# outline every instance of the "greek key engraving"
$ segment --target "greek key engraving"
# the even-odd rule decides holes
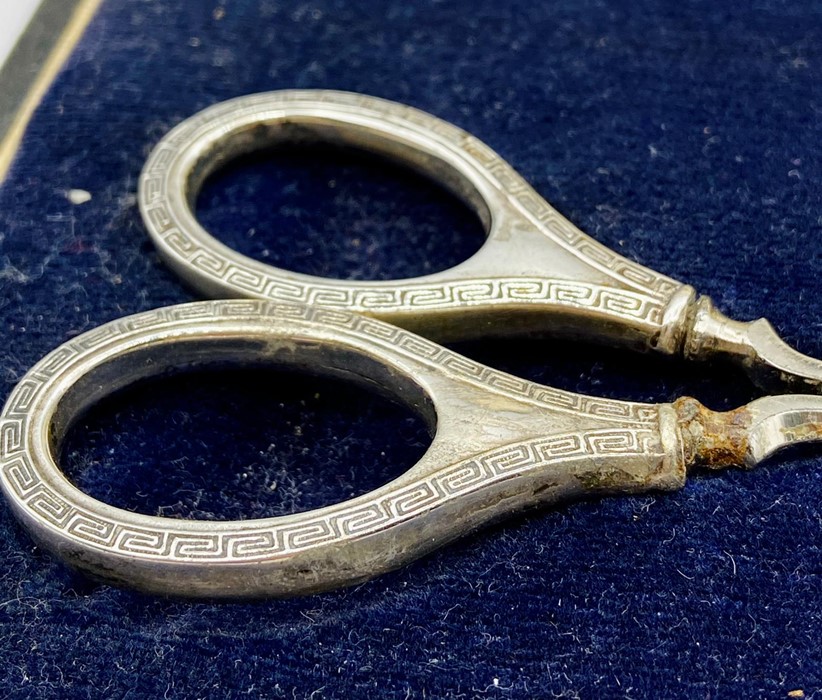
[[[518,301],[582,308],[658,325],[671,295],[681,286],[678,282],[626,259],[587,236],[567,220],[533,190],[527,182],[487,146],[463,130],[411,107],[367,96],[329,91],[287,91],[253,96],[218,104],[190,118],[171,131],[154,151],[143,173],[143,206],[152,229],[176,255],[211,277],[252,296],[347,308],[372,313],[389,313],[414,309],[436,309],[473,304],[500,304]],[[473,164],[494,189],[504,192],[533,226],[557,244],[631,289],[625,290],[567,280],[515,279],[484,279],[447,283],[381,283],[378,289],[335,284],[330,281],[303,283],[253,264],[242,267],[199,242],[196,235],[181,231],[170,211],[169,165],[183,144],[205,132],[246,119],[265,120],[270,110],[271,119],[278,119],[278,108],[289,107],[295,110],[320,104],[332,107],[341,114],[364,115],[415,130],[419,138],[435,140]]]
[[[0,418],[1,453],[0,472],[7,488],[34,517],[72,539],[110,550],[172,560],[245,560],[274,557],[375,532],[504,479],[513,478],[561,460],[606,455],[622,456],[660,454],[656,407],[586,397],[541,386],[491,369],[399,328],[345,311],[278,302],[239,299],[206,302],[163,308],[113,322],[74,339],[44,358],[14,390]],[[503,446],[458,462],[373,502],[340,505],[281,524],[275,521],[245,521],[222,533],[176,532],[173,519],[162,530],[136,526],[86,510],[56,492],[38,473],[29,456],[31,411],[39,396],[78,362],[109,346],[115,338],[200,323],[206,318],[214,323],[257,320],[275,318],[319,324],[393,350],[461,379],[538,406],[620,421],[611,428],[554,435]]]

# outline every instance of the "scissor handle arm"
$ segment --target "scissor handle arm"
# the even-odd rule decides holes
[[[140,181],[139,203],[150,234],[167,263],[198,290],[211,297],[248,297],[308,303],[357,311],[441,339],[538,329],[675,353],[683,346],[688,312],[695,297],[692,289],[614,253],[579,230],[542,198],[493,150],[457,126],[405,105],[359,94],[322,90],[287,90],[241,97],[211,106],[178,125],[158,143],[145,165]],[[384,282],[332,280],[279,269],[248,258],[220,243],[198,223],[191,205],[208,175],[234,157],[277,144],[310,141],[343,144],[371,151],[414,168],[456,194],[477,213],[487,232],[486,242],[476,254],[451,269],[419,278]]]
[[[15,389],[0,416],[0,484],[15,514],[40,542],[71,564],[99,578],[154,593],[203,597],[252,597],[299,594],[355,583],[402,565],[483,524],[527,507],[585,494],[678,488],[686,477],[681,434],[674,408],[586,397],[534,384],[476,363],[406,330],[349,312],[278,302],[230,299],[168,307],[114,321],[65,343],[32,368]],[[94,402],[139,378],[217,360],[268,362],[344,377],[378,388],[411,406],[428,420],[433,436],[430,448],[415,466],[389,483],[363,496],[314,511],[260,520],[213,522],[169,519],[125,511],[97,501],[73,486],[56,463],[60,442],[73,422]]]
[[[166,262],[198,290],[211,297],[246,297],[307,303],[357,311],[442,340],[537,331],[700,359],[724,356],[742,365],[756,383],[768,390],[822,392],[822,362],[800,354],[784,343],[766,320],[744,323],[730,320],[714,308],[707,296],[697,298],[694,289],[615,253],[583,233],[542,198],[492,149],[456,126],[408,106],[360,94],[320,90],[287,90],[242,97],[209,107],[178,125],[153,149],[140,178],[139,204],[149,232]],[[478,252],[457,266],[428,276],[396,281],[366,282],[331,280],[275,268],[242,255],[220,243],[197,222],[191,205],[207,175],[234,157],[279,143],[307,141],[345,144],[381,154],[416,169],[455,193],[476,212],[486,229],[487,239]]]

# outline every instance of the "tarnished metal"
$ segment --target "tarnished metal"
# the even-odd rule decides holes
[[[139,202],[149,234],[170,266],[207,297],[243,297],[311,303],[357,311],[439,339],[537,330],[698,359],[723,357],[742,365],[754,381],[770,391],[822,392],[822,361],[802,355],[784,344],[767,321],[739,322],[724,317],[705,296],[697,297],[695,290],[611,251],[582,232],[537,194],[500,156],[465,130],[408,106],[359,94],[319,90],[290,90],[246,96],[214,105],[176,126],[154,149],[141,176]],[[371,151],[414,168],[455,193],[474,210],[486,229],[486,242],[476,254],[453,268],[414,279],[369,282],[331,280],[284,270],[253,260],[221,244],[198,223],[190,207],[205,177],[234,157],[265,147],[294,141],[343,144]]]
[[[728,413],[713,413],[691,398],[656,405],[589,397],[536,384],[473,362],[412,331],[440,338],[541,329],[688,356],[722,353],[737,357],[756,375],[797,388],[819,389],[817,361],[783,350],[765,322],[748,325],[722,319],[694,290],[618,256],[581,233],[549,206],[490,149],[455,127],[411,108],[359,95],[322,91],[288,91],[244,98],[213,107],[178,126],[154,149],[140,182],[140,204],[147,226],[162,255],[184,278],[207,294],[240,298],[172,306],[114,321],[66,342],[32,368],[10,396],[0,417],[0,484],[15,514],[40,542],[83,571],[112,582],[155,593],[226,598],[301,594],[362,581],[408,562],[488,522],[530,506],[591,494],[633,493],[681,488],[689,465],[713,468],[754,464],[788,443],[822,439],[822,396],[770,396]],[[67,430],[90,405],[121,387],[172,368],[196,366],[216,359],[271,362],[376,386],[423,415],[432,431],[432,445],[416,465],[388,484],[362,496],[320,509],[278,518],[225,522],[174,520],[128,512],[94,500],[69,483],[54,459]],[[489,236],[479,253],[451,270],[415,279],[382,283],[326,280],[272,268],[242,256],[215,241],[195,220],[190,206],[205,176],[234,156],[275,142],[319,140],[357,145],[412,165],[451,189],[477,210]],[[774,368],[762,357],[777,357]]]
[[[752,419],[752,413],[749,405],[727,412],[715,412],[708,409],[692,398],[684,397],[675,401],[674,404],[683,441],[683,449],[686,463],[714,469],[745,464],[749,448],[749,435]]]

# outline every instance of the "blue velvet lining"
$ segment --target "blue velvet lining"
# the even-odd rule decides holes
[[[550,3],[248,0],[197,2],[107,0],[37,112],[0,196],[0,303],[3,398],[36,359],[71,336],[125,314],[197,298],[157,259],[135,206],[136,180],[148,151],[169,128],[200,108],[236,95],[279,88],[322,87],[359,91],[412,104],[466,128],[498,151],[564,214],[602,242],[631,258],[694,285],[736,319],[765,316],[799,349],[822,358],[822,197],[822,5],[812,0],[736,2],[640,0],[556,0]],[[361,587],[300,599],[229,605],[166,601],[90,583],[35,547],[5,507],[0,508],[0,695],[14,697],[741,697],[782,697],[801,688],[809,698],[822,687],[822,478],[818,451],[806,449],[780,456],[756,471],[696,476],[681,493],[578,503],[517,517]],[[70,475],[94,495],[126,508],[179,517],[250,517],[301,510],[367,490],[412,464],[428,442],[424,425],[404,409],[350,388],[300,376],[247,369],[196,374],[134,388],[94,409],[69,439],[63,458]],[[455,263],[481,244],[480,224],[459,203],[415,175],[344,153],[285,153],[251,158],[214,176],[199,199],[200,217],[223,241],[261,259],[317,274],[374,279],[418,274]],[[546,383],[600,395],[659,401],[691,393],[715,408],[734,408],[757,394],[739,373],[549,339],[459,343],[458,350],[503,369]],[[88,190],[91,201],[71,204],[72,189]]]

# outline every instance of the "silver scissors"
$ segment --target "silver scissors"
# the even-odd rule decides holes
[[[178,125],[153,149],[140,179],[139,204],[148,231],[166,263],[206,296],[221,299],[161,308],[111,322],[66,342],[35,365],[12,392],[0,417],[0,484],[13,511],[34,537],[70,564],[98,578],[153,593],[222,598],[303,594],[359,582],[403,565],[488,522],[530,506],[586,495],[681,489],[689,467],[752,466],[786,444],[822,438],[822,363],[788,348],[764,319],[747,324],[727,319],[692,288],[615,254],[580,231],[547,203],[490,148],[457,127],[408,106],[353,93],[303,90],[257,94],[214,105]],[[225,522],[176,520],[133,513],[97,501],[70,484],[54,459],[66,431],[90,405],[121,387],[172,368],[194,366],[216,359],[265,361],[352,380],[388,393],[427,419],[433,442],[418,463],[400,477],[366,495],[316,510],[267,519]],[[218,242],[196,221],[191,205],[205,179],[223,164],[240,155],[287,141],[341,144],[371,151],[419,170],[454,193],[478,213],[488,236],[477,254],[451,269],[407,281],[367,282],[329,280],[274,268],[243,256]],[[433,341],[523,331],[539,331],[696,359],[724,356],[741,364],[764,389],[811,393],[767,396],[733,411],[716,414],[687,396],[669,404],[645,404],[585,396],[526,381],[458,355]]]

